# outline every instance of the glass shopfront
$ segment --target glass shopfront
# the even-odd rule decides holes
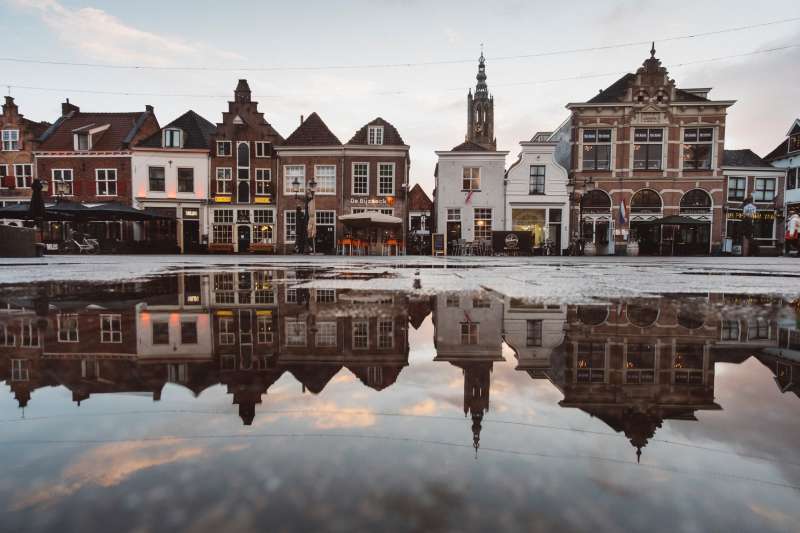
[[[530,232],[533,236],[533,247],[541,247],[548,236],[545,230],[547,222],[546,213],[546,209],[526,209],[512,209],[512,227],[513,231],[521,231]]]

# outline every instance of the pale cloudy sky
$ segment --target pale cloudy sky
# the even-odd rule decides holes
[[[96,0],[0,0],[0,58],[25,58],[121,65],[224,67],[231,71],[133,70],[19,63],[0,59],[0,84],[54,89],[10,89],[25,115],[32,119],[53,121],[60,114],[60,102],[67,97],[86,111],[133,111],[152,103],[163,125],[190,108],[217,123],[239,77],[247,78],[263,113],[285,137],[299,124],[299,115],[317,111],[343,143],[362,125],[378,115],[393,123],[412,149],[412,181],[431,191],[436,149],[447,149],[461,142],[466,131],[466,91],[474,85],[480,44],[484,42],[489,86],[495,97],[496,132],[500,149],[510,150],[509,165],[518,152],[518,143],[537,131],[554,129],[567,117],[566,102],[586,100],[623,74],[634,71],[648,55],[649,44],[594,51],[511,59],[505,57],[655,40],[658,55],[681,87],[713,87],[712,98],[739,100],[729,113],[728,148],[751,147],[762,156],[777,144],[800,111],[800,47],[769,53],[682,66],[675,65],[800,43],[800,20],[728,33],[677,40],[667,38],[800,17],[800,5],[794,0],[730,1],[639,0],[551,2],[534,0],[460,1],[375,0],[286,2],[229,0],[103,2]],[[298,69],[293,68],[455,61],[447,64],[376,68]],[[80,90],[209,96],[202,97],[89,94]],[[585,79],[551,81],[579,76]]]

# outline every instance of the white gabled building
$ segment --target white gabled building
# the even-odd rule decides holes
[[[471,242],[491,241],[493,231],[502,231],[505,227],[505,161],[508,151],[497,151],[493,120],[493,98],[489,95],[486,80],[484,57],[481,53],[475,95],[470,91],[468,98],[468,128],[465,142],[447,151],[437,151],[438,160],[435,175],[434,207],[437,233],[445,234],[448,253],[452,253],[454,243],[460,240]]]
[[[135,228],[134,239],[151,241],[173,239],[177,248],[184,254],[203,250],[208,239],[208,224],[209,146],[210,138],[216,128],[212,123],[190,110],[135,146],[133,150],[132,194],[134,207],[175,219],[174,224],[168,221],[139,223]]]
[[[786,210],[790,213],[800,211],[800,118],[796,118],[786,134],[786,139],[782,140],[778,146],[764,158],[774,166],[786,170],[785,204]]]
[[[548,240],[552,241],[555,253],[559,254],[569,246],[569,212],[568,171],[556,160],[556,151],[557,143],[552,132],[539,132],[529,141],[519,142],[522,149],[517,160],[506,172],[505,229],[509,231],[529,231],[532,235],[534,248],[541,247]]]

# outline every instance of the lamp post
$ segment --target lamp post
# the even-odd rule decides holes
[[[300,192],[300,184],[299,179],[295,177],[292,184],[295,199],[298,203],[296,207],[296,252],[302,254],[306,253],[309,216],[309,205],[315,194],[316,183],[312,176],[301,197]],[[301,202],[303,207],[301,209]]]

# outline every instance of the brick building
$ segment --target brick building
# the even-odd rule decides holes
[[[283,137],[264,119],[264,114],[258,111],[258,103],[253,101],[250,88],[246,80],[240,79],[234,92],[234,100],[228,103],[228,111],[223,113],[222,122],[218,123],[216,134],[211,136],[210,191],[210,229],[209,250],[217,251],[273,250],[277,241],[275,232],[276,212],[273,179],[277,172],[276,146],[283,142]]]
[[[140,112],[82,112],[79,107],[66,101],[62,105],[62,116],[41,135],[35,154],[38,177],[47,184],[45,191],[45,199],[62,198],[89,204],[115,202],[130,205],[132,201],[132,147],[140,140],[159,130],[159,125],[151,106]],[[107,225],[109,234],[96,236],[128,240],[132,238],[131,225]]]
[[[0,206],[9,205],[29,200],[31,195],[31,184],[36,175],[35,161],[33,153],[37,144],[36,140],[51,124],[44,122],[37,122],[24,118],[12,97],[6,95],[0,118]]]
[[[723,153],[727,110],[735,101],[708,99],[709,88],[681,89],[656,57],[654,46],[649,56],[636,72],[627,74],[586,102],[571,103],[566,106],[571,112],[571,180],[576,192],[572,213],[572,224],[587,242],[594,244],[598,254],[613,254],[624,248],[628,240],[639,240],[641,253],[710,254],[720,249],[725,221],[722,210],[724,199]],[[671,215],[679,215],[695,220],[695,225],[663,226],[647,223]]]

